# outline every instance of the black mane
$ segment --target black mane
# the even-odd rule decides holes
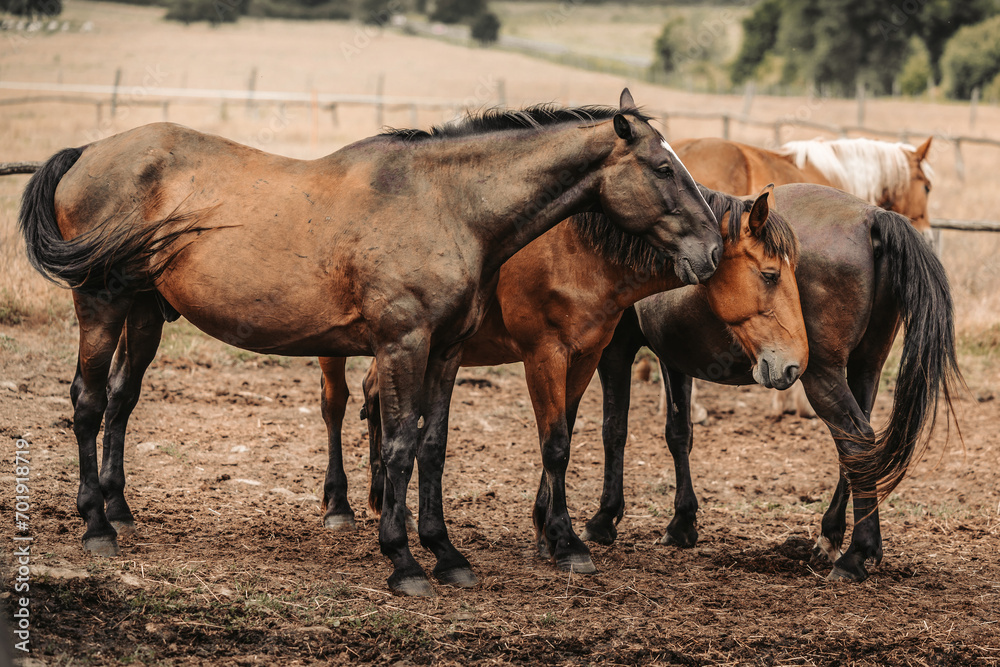
[[[601,213],[590,212],[576,215],[571,219],[581,236],[586,241],[599,253],[620,265],[636,271],[647,271],[655,275],[661,275],[668,267],[665,257],[644,239],[624,231],[612,223]],[[753,199],[744,199],[709,189],[699,184],[699,189],[716,219],[720,221],[729,213],[725,242],[737,243],[740,236],[742,214],[751,212]],[[797,263],[798,253],[798,242],[793,230],[779,213],[771,209],[760,240],[768,257],[787,258],[793,265]]]
[[[797,264],[798,254],[798,242],[793,229],[778,212],[771,208],[760,239],[768,256],[783,259],[787,258],[793,265]],[[729,213],[726,242],[733,243],[739,241],[742,214],[750,212],[755,199],[744,199],[710,189],[699,184],[698,187],[716,218],[721,221],[725,214]]]
[[[536,129],[547,126],[570,122],[586,123],[612,119],[617,113],[624,113],[647,122],[652,118],[634,109],[623,111],[617,108],[604,106],[586,106],[566,108],[550,105],[538,105],[519,110],[488,109],[477,114],[470,113],[457,121],[434,127],[429,131],[414,129],[386,129],[379,136],[397,137],[406,141],[421,141],[436,138],[464,137],[520,129]]]

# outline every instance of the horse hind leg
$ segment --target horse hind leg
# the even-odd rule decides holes
[[[826,421],[834,438],[841,459],[860,453],[874,442],[874,433],[868,421],[868,416],[855,398],[841,369],[811,366],[803,378],[803,383],[819,416]],[[877,503],[874,497],[874,487],[854,490],[849,473],[841,465],[841,474],[847,473],[847,481],[854,498],[854,525],[850,545],[836,561],[829,578],[862,581],[869,576],[864,564],[868,561],[879,563],[882,557],[882,543]],[[838,494],[827,513],[832,518],[842,505],[846,508],[847,493]],[[824,533],[831,528],[824,524]],[[837,539],[835,530],[831,543]]]
[[[324,486],[324,492],[322,504],[324,527],[333,530],[355,530],[355,515],[347,499],[348,484],[343,462],[342,437],[343,424],[348,399],[350,394],[345,375],[346,357],[323,357],[318,360],[322,371],[322,387],[321,408],[328,435],[328,464]]]
[[[698,540],[697,521],[698,500],[694,490],[690,470],[690,456],[693,446],[693,426],[691,414],[693,380],[682,373],[670,370],[666,366],[661,364],[661,370],[668,383],[668,405],[665,428],[665,439],[674,462],[676,486],[674,503],[675,513],[659,543],[687,548],[694,547]]]
[[[142,295],[131,307],[112,362],[107,389],[107,404],[104,417],[105,428],[102,465],[99,480],[106,507],[106,516],[120,537],[135,531],[135,520],[125,498],[124,447],[128,420],[139,399],[143,376],[155,356],[160,341],[164,319],[153,295]]]
[[[82,538],[84,550],[103,556],[115,556],[118,552],[117,533],[107,517],[98,464],[96,440],[109,399],[106,391],[113,357],[131,305],[131,300],[119,298],[108,303],[98,298],[74,293],[74,303],[80,328],[78,368],[70,393],[74,406],[74,429],[79,451],[80,483],[77,500],[78,511],[86,523],[87,529]]]

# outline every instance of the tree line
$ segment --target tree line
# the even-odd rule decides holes
[[[948,96],[968,99],[976,87],[992,98],[1000,97],[1000,1],[996,0],[780,0],[760,0],[743,22],[744,38],[729,73],[734,84],[767,77],[786,85],[825,87],[835,94],[852,95],[859,83],[876,94],[899,93],[918,96],[930,85],[939,85]]]

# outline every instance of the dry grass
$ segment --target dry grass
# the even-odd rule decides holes
[[[383,76],[387,95],[414,95],[462,100],[470,109],[496,105],[502,80],[506,102],[513,107],[538,102],[614,104],[623,85],[630,85],[637,100],[651,110],[743,110],[741,96],[714,96],[684,92],[547,63],[516,54],[456,46],[390,32],[365,38],[360,24],[245,20],[231,27],[183,26],[161,21],[162,9],[69,1],[64,16],[76,26],[92,20],[94,32],[73,31],[10,41],[0,55],[0,75],[3,80],[111,84],[119,67],[126,93],[113,120],[105,104],[100,121],[93,106],[58,104],[0,106],[0,160],[44,160],[56,150],[164,118],[163,109],[135,104],[159,87],[245,88],[251,71],[257,69],[257,90],[372,93]],[[305,158],[322,155],[377,131],[375,111],[364,107],[339,108],[335,123],[328,111],[315,113],[306,107],[259,106],[251,110],[241,103],[171,104],[168,119],[279,153]],[[27,176],[0,178],[0,322],[11,324],[24,319],[62,319],[71,313],[67,294],[43,281],[27,263],[16,229],[16,211]],[[974,333],[1000,321],[1000,293],[992,287],[1000,274],[1000,235],[947,232],[943,258],[953,281],[961,331]],[[952,146],[936,144],[930,157],[938,175],[930,210],[934,217],[995,218],[993,168],[1000,154],[996,149],[963,146],[966,179],[958,179]],[[981,105],[972,129],[966,105],[878,99],[867,103],[866,124],[889,129],[910,128],[916,141],[926,132],[1000,135],[1000,108]],[[795,117],[848,125],[856,120],[855,101],[757,96],[750,113],[759,118]],[[641,13],[616,10],[617,20],[605,24],[603,42],[576,31],[590,21],[593,8],[574,5],[572,20],[551,25],[552,39],[609,45],[620,28],[623,42],[634,43],[640,31],[658,32],[662,16],[644,22]],[[425,126],[447,120],[453,112],[389,110],[383,121],[392,126]],[[670,120],[667,130],[670,137],[718,135],[719,122]],[[734,126],[732,138],[762,145],[774,144],[772,131]],[[536,37],[522,8],[516,30]],[[813,137],[814,132],[788,130],[781,140]],[[20,92],[0,91],[0,99],[24,96]]]

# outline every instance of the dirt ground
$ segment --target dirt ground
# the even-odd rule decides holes
[[[4,518],[12,516],[14,439],[29,440],[31,464],[31,665],[126,664],[216,665],[391,664],[992,665],[1000,664],[1000,490],[997,485],[997,451],[996,367],[976,366],[971,395],[958,404],[966,447],[936,437],[932,451],[882,509],[885,559],[864,584],[826,582],[829,566],[810,562],[810,551],[836,478],[833,442],[819,422],[767,416],[771,396],[760,388],[701,387],[710,419],[697,429],[693,467],[701,505],[699,545],[686,550],[656,544],[672,514],[673,471],[656,412],[658,384],[635,381],[626,477],[627,510],[614,547],[591,546],[598,575],[563,574],[533,553],[530,508],[540,469],[533,418],[520,366],[462,371],[455,395],[444,493],[451,537],[472,563],[481,583],[470,591],[439,586],[435,599],[404,599],[387,593],[388,562],[377,550],[377,524],[366,507],[367,444],[356,395],[349,406],[344,449],[358,531],[336,534],[322,528],[319,501],[326,460],[324,427],[318,411],[318,369],[312,359],[278,360],[240,353],[191,333],[169,334],[145,380],[143,397],[132,418],[126,452],[127,494],[139,525],[138,535],[122,540],[121,556],[105,559],[84,555],[79,539],[84,527],[75,510],[78,470],[68,393],[74,362],[75,327],[1,327],[0,430],[6,451],[0,498]],[[568,479],[570,508],[578,532],[597,506],[601,484],[600,391],[596,380],[584,400]],[[350,364],[351,390],[358,394],[365,360]],[[412,539],[414,553],[429,572],[434,559]],[[885,414],[892,394],[883,390],[877,413]],[[8,518],[3,525],[5,551],[14,531]]]

